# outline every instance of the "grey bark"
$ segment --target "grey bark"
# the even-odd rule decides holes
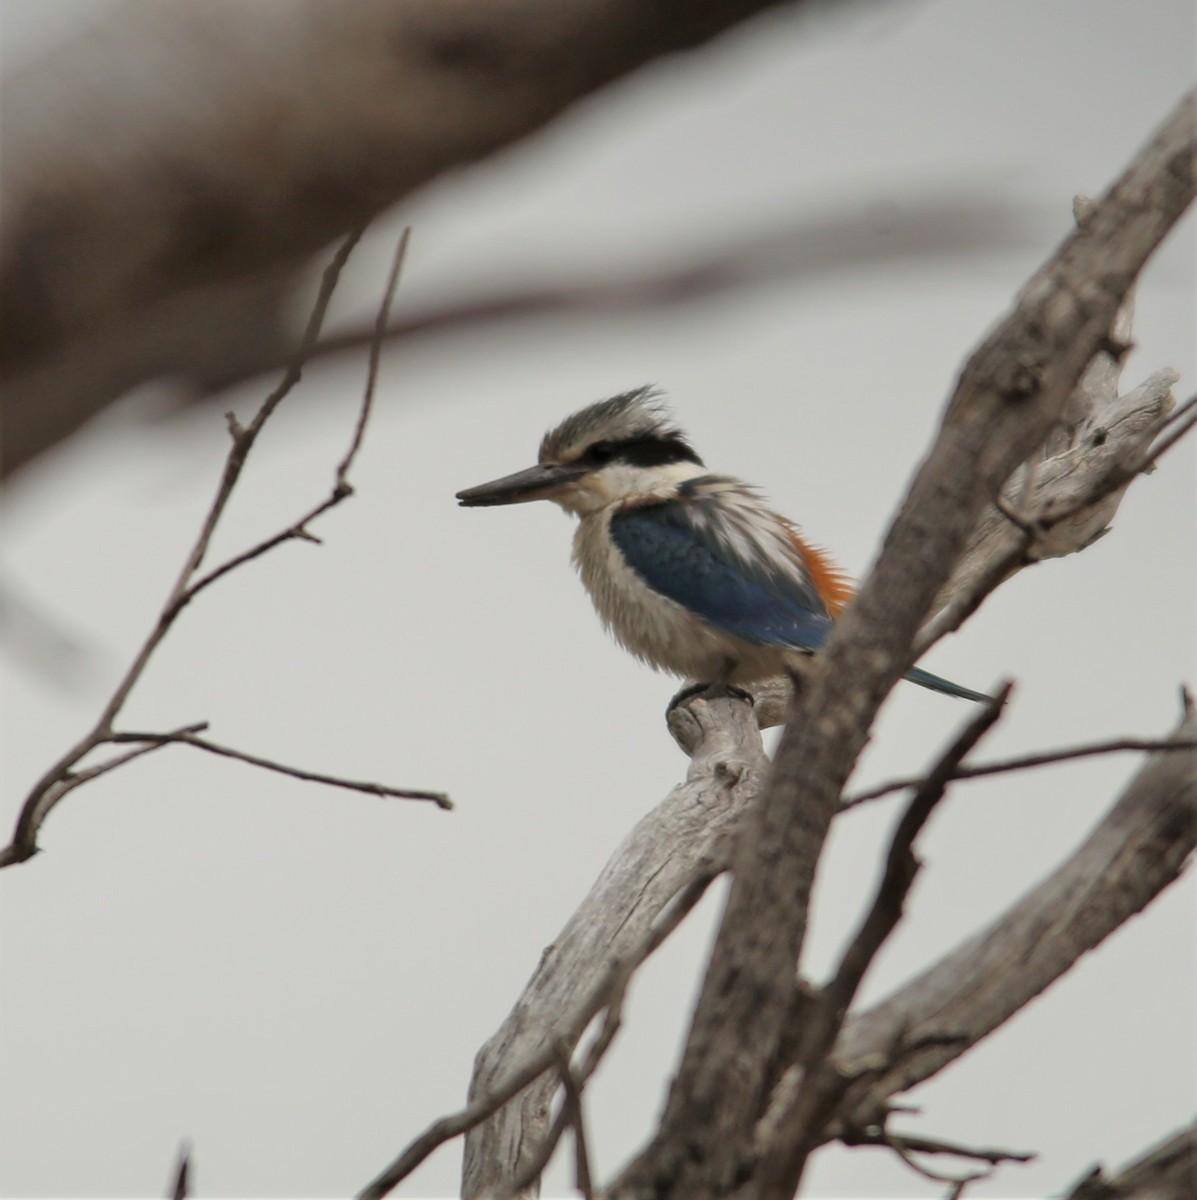
[[[752,1163],[754,1126],[768,1105],[789,1025],[800,998],[794,971],[802,950],[816,864],[844,785],[884,697],[908,665],[916,635],[961,556],[982,510],[1048,436],[1112,324],[1142,265],[1193,198],[1197,127],[1197,94],[1189,94],[1080,228],[1025,287],[1015,307],[966,364],[933,449],[916,476],[870,577],[840,621],[795,705],[766,792],[747,820],[736,851],[729,901],[659,1131],[611,1191],[615,1196],[684,1196],[688,1200],[726,1195],[752,1176],[752,1196],[786,1198],[793,1195],[818,1131],[801,1128],[782,1131],[764,1164]]]
[[[487,1094],[516,1064],[530,1058],[574,1025],[577,1007],[612,962],[624,956],[704,863],[726,857],[725,839],[759,789],[768,764],[750,708],[732,699],[698,700],[675,710],[671,720],[677,738],[692,758],[687,776],[656,809],[639,822],[611,858],[584,901],[545,954],[510,1015],[476,1055],[470,1097]],[[553,1076],[544,1076],[466,1138],[462,1193],[467,1200],[484,1195],[518,1174],[548,1129],[550,1103],[558,1082]]]
[[[1153,753],[1091,834],[1063,864],[987,927],[879,1004],[848,1020],[833,1055],[838,1069],[849,1076],[866,1073],[870,1076],[853,1094],[844,1117],[857,1128],[883,1121],[889,1097],[933,1075],[1011,1017],[1176,879],[1197,846],[1197,749]],[[1197,710],[1190,704],[1172,740],[1192,743],[1197,737]],[[904,1054],[890,1066],[895,1045],[924,1041],[942,1043]]]
[[[1042,450],[1035,451],[1030,432],[1008,445],[1002,462],[987,462],[995,491],[1022,462],[1047,455],[1063,461],[1035,473],[1030,487],[1017,486],[1017,500],[1035,512],[1055,510],[1081,496],[1102,493],[1101,510],[1055,525],[1049,553],[1056,555],[1082,550],[1111,519],[1125,488],[1108,489],[1111,472],[1124,463],[1145,462],[1153,438],[1171,406],[1170,373],[1161,373],[1119,400],[1117,393],[1118,355],[1097,350],[1105,333],[1130,331],[1114,324],[1114,306],[1129,288],[1136,267],[1183,207],[1192,187],[1184,141],[1194,105],[1190,98],[1163,143],[1150,146],[1137,162],[1138,173],[1113,194],[1096,224],[1091,220],[1027,290],[1022,316],[1045,322],[1032,362],[1018,341],[1017,312],[996,335],[1012,356],[1004,372],[998,352],[994,368],[1006,389],[991,387],[974,371],[963,379],[960,399],[948,416],[949,442],[966,440],[973,455],[984,458],[990,446],[976,408],[984,405],[992,422],[1030,420]],[[579,974],[591,979],[605,967],[592,953],[635,911],[639,921],[650,922],[669,897],[648,889],[655,867],[643,848],[656,843],[697,862],[708,843],[698,827],[678,845],[666,811],[648,815],[635,832],[635,851],[618,850],[603,877],[622,876],[629,898],[620,899],[602,882],[586,903],[586,921],[571,920],[501,1031],[479,1052],[474,1085],[512,1069],[530,1049],[552,1037],[563,1018],[551,997]],[[544,1083],[536,1099],[507,1106],[467,1139],[467,1195],[476,1196],[508,1179],[543,1134],[552,1083]],[[961,592],[973,589],[976,577],[991,574],[990,587],[1031,560],[1024,556],[1011,568],[1005,561],[1011,546],[996,530],[1003,517],[975,498],[973,531],[955,569]],[[1104,306],[1096,313],[1067,293],[1088,293],[1084,272],[1096,269],[1109,281],[1111,265],[1118,268]],[[755,710],[761,726],[776,723],[790,692],[786,684],[758,690]],[[1085,375],[1068,404],[1053,390],[1048,401],[1042,391],[1066,386],[1053,361],[1057,338],[1068,349],[1072,382]],[[884,667],[891,680],[906,666],[905,655],[896,647],[867,663],[854,662],[855,680]],[[668,1168],[662,1175],[618,1180],[616,1194],[647,1194],[659,1185],[663,1195],[671,1185]],[[939,568],[939,581],[923,589],[924,612],[953,598],[949,562]],[[755,731],[740,725],[732,755],[754,759],[759,751]],[[720,807],[706,811],[707,829],[730,828]],[[1068,412],[1067,436],[1052,434],[1054,414]],[[810,723],[819,737],[827,734],[826,724],[818,716]],[[737,796],[736,812],[754,801],[751,793]],[[1155,216],[1136,229],[1140,215],[1155,206]],[[1075,346],[1078,338],[1088,339],[1088,358]],[[1023,384],[1015,388],[1009,377],[1011,363]],[[859,1026],[850,1023],[844,1036],[860,1037]],[[1109,240],[1120,243],[1126,253],[1110,253]],[[734,704],[721,720],[736,720]]]
[[[620,952],[621,932],[629,922],[646,927],[661,912],[678,884],[738,822],[763,783],[759,734],[742,718],[743,706],[724,700],[712,705],[699,700],[674,711],[673,724],[683,748],[695,757],[687,781],[646,817],[617,851],[582,906],[555,941],[506,1022],[478,1053],[470,1094],[485,1094],[492,1083],[550,1042],[570,1022],[570,998],[601,974]],[[1065,496],[1086,495],[1103,487],[1112,468],[1142,459],[1173,404],[1168,386],[1175,373],[1163,371],[1119,398],[1117,362],[1103,351],[1086,374],[1074,404],[1076,436],[1054,445],[1067,462],[1037,474],[1032,495],[1021,499],[1035,512],[1057,507]],[[476,1197],[516,1174],[546,1131],[554,1080],[548,1077],[466,1137],[465,1196]],[[991,506],[981,517],[955,575],[961,594],[1008,555],[1011,543],[998,529],[1014,527]],[[788,680],[755,687],[755,717],[762,728],[782,722],[792,693]],[[1056,555],[1080,551],[1094,540],[1090,523],[1069,521],[1052,544]],[[739,786],[715,804],[718,773],[731,769]],[[1108,527],[1126,490],[1120,487],[1102,505],[1103,527]],[[1099,446],[1082,431],[1106,430]],[[1129,339],[1128,311],[1117,328]],[[950,582],[941,599],[946,604],[955,593]],[[662,862],[669,864],[670,878],[661,879]]]
[[[1197,1122],[1166,1139],[1112,1176],[1099,1167],[1093,1168],[1067,1195],[1066,1200],[1191,1200],[1197,1193]]]

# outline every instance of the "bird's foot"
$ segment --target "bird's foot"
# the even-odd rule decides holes
[[[709,683],[695,683],[682,688],[672,698],[667,707],[666,717],[681,704],[698,695],[708,699],[733,698],[744,700],[750,704],[754,703],[754,696],[745,689],[723,682],[716,681]]]

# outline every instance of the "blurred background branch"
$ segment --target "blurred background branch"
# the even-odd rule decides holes
[[[530,135],[574,102],[655,58],[700,44],[783,0],[591,0],[563,5],[551,0],[357,0],[351,6],[296,0],[284,5],[158,0],[122,6],[82,37],[5,79],[0,244],[0,381],[3,385],[6,474],[65,436],[122,393],[162,373],[183,376],[209,391],[287,358],[294,346],[279,309],[314,252],[433,179]]]

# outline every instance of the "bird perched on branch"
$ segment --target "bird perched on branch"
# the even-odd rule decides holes
[[[573,549],[574,562],[602,620],[627,650],[655,667],[708,685],[745,683],[788,673],[798,659],[819,649],[853,591],[849,581],[820,550],[805,541],[796,526],[766,506],[755,489],[737,479],[709,472],[652,388],[643,387],[600,402],[573,414],[542,438],[537,466],[457,493],[461,506],[494,506],[548,498],[579,518]],[[989,697],[915,667],[905,678],[946,695],[984,701]]]

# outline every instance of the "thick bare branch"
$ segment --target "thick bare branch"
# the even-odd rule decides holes
[[[1142,384],[1120,397],[1117,391],[1125,346],[1131,337],[1132,303],[1129,298],[1115,318],[1113,335],[1097,353],[1068,401],[1064,418],[1052,428],[1039,452],[1007,481],[1002,501],[984,507],[956,568],[933,607],[933,613],[920,632],[914,649],[918,655],[964,622],[999,585],[1021,569],[1049,557],[1060,557],[1084,550],[1108,530],[1131,480],[1150,469],[1161,451],[1188,430],[1191,402],[1175,411],[1171,388],[1179,376],[1172,370],[1157,371]],[[787,715],[790,691],[787,680],[773,680],[752,688],[762,729],[782,723]],[[1030,518],[1011,521],[1001,508],[1018,507]]]
[[[386,341],[400,343],[430,335],[443,336],[528,318],[573,318],[579,320],[653,313],[780,281],[816,280],[856,266],[941,258],[959,262],[962,257],[1014,247],[1025,249],[1033,239],[1027,212],[988,193],[955,190],[949,193],[917,192],[893,196],[894,211],[880,227],[872,211],[846,212],[841,207],[772,228],[754,228],[753,235],[707,246],[686,263],[663,270],[638,261],[619,274],[567,276],[554,283],[525,283],[450,301],[402,317],[386,328]],[[313,359],[339,355],[371,344],[376,332],[364,327],[327,335],[314,350]],[[273,360],[263,366],[285,365]]]
[[[1092,213],[1020,294],[1017,305],[966,364],[934,448],[916,477],[870,577],[839,623],[796,702],[763,801],[753,809],[736,850],[728,904],[659,1132],[615,1185],[614,1195],[684,1196],[689,1200],[725,1195],[750,1167],[754,1127],[765,1106],[797,993],[795,966],[803,947],[813,875],[845,780],[862,748],[881,700],[910,663],[916,634],[964,551],[981,510],[1048,435],[1094,354],[1107,342],[1117,312],[1145,261],[1192,200],[1197,132],[1196,93],[1188,95]],[[792,1151],[759,1196],[792,1197],[805,1163],[807,1130],[784,1131]]]
[[[782,0],[512,0],[360,0],[347,6],[307,0],[249,5],[236,0],[159,0],[123,6],[86,35],[5,81],[0,245],[1,375],[9,408],[6,414],[6,469],[12,469],[79,425],[115,396],[164,371],[215,382],[235,377],[245,360],[263,365],[286,350],[279,300],[313,253],[446,170],[470,163],[540,128],[570,104],[659,55],[695,46]]]
[[[913,844],[935,808],[943,798],[959,764],[996,723],[1013,687],[1008,683],[965,726],[942,753],[922,785],[908,803],[891,836],[882,876],[873,900],[828,983],[804,999],[793,1023],[799,1026],[792,1063],[783,1053],[774,1069],[780,1079],[756,1132],[759,1157],[754,1170],[755,1185],[767,1194],[774,1174],[784,1174],[792,1152],[788,1138],[777,1136],[780,1130],[807,1130],[807,1153],[818,1144],[818,1132],[848,1087],[850,1077],[828,1061],[848,1009],[869,966],[902,917],[907,896],[919,868]]]
[[[879,1122],[889,1097],[936,1073],[1002,1024],[1134,914],[1142,910],[1179,875],[1197,845],[1197,748],[1152,754],[1105,817],[1067,861],[994,922],[881,1003],[847,1021],[834,1054],[841,1070],[850,1076],[885,1058],[895,1037],[953,1036],[924,1048],[870,1078],[851,1098],[846,1124],[859,1129]],[[1197,712],[1189,708],[1173,739],[1192,743],[1197,735]]]
[[[527,1057],[505,1065],[506,1071],[485,1094],[473,1095],[465,1110],[439,1120],[415,1140],[359,1194],[358,1200],[381,1200],[445,1142],[475,1128],[550,1071],[559,1060],[563,1047],[571,1053],[593,1019],[605,1010],[608,1017],[589,1051],[582,1072],[584,1079],[593,1073],[618,1029],[619,1015],[628,983],[637,968],[657,950],[695,906],[719,870],[708,866],[679,889],[654,916],[660,918],[641,925],[638,938],[628,945],[625,956],[609,959],[601,976],[568,1014],[568,1023],[560,1021],[555,1036],[533,1047]],[[481,1194],[503,1193],[504,1188],[488,1186]],[[546,1105],[557,1085],[551,1081],[544,1099]],[[538,1160],[537,1175],[544,1164]],[[563,1126],[569,1122],[563,1111]]]
[[[1190,1200],[1197,1191],[1197,1123],[1193,1123],[1155,1146],[1124,1167],[1115,1175],[1110,1177],[1101,1167],[1095,1167],[1068,1192],[1064,1200]]]
[[[759,786],[768,764],[749,705],[732,698],[708,699],[699,695],[670,713],[671,729],[692,758],[686,782],[676,787],[656,809],[641,820],[610,859],[588,895],[544,956],[508,1018],[476,1055],[470,1095],[487,1095],[512,1065],[552,1045],[569,1026],[593,979],[642,935],[687,880],[727,861],[726,838]],[[542,1080],[471,1133],[466,1141],[463,1195],[471,1200],[520,1175],[544,1136],[554,1080]]]

